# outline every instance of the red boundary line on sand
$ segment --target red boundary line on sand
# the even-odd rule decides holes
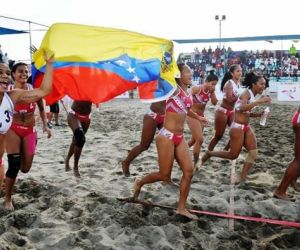
[[[256,222],[272,224],[284,226],[300,228],[300,222],[296,222],[280,220],[270,219],[255,217],[247,216],[233,215],[221,213],[205,211],[191,209],[188,211],[192,212],[190,213],[207,215],[224,218],[241,220],[252,221]],[[170,206],[153,203],[149,201],[138,200],[134,200],[131,198],[116,198],[120,201],[131,203],[134,203],[149,206],[158,207],[167,209],[176,210],[176,208]]]
[[[251,221],[265,223],[280,225],[284,226],[295,227],[300,228],[300,222],[296,222],[280,220],[270,219],[256,217],[246,216],[232,215],[220,213],[211,212],[205,211],[193,210],[189,210],[191,213],[209,215],[218,217],[234,219]]]

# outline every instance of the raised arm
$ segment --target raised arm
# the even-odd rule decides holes
[[[13,90],[9,92],[10,96],[15,104],[20,103],[28,103],[35,102],[49,94],[52,90],[53,71],[53,67],[52,64],[54,60],[54,56],[48,56],[45,52],[44,57],[44,58],[46,62],[46,68],[42,83],[40,87],[32,90],[24,90],[16,89],[18,90]]]

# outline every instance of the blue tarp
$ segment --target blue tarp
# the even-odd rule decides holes
[[[229,42],[256,41],[266,41],[270,42],[274,40],[300,40],[300,35],[275,35],[271,36],[263,36],[245,37],[225,38],[218,38],[198,39],[173,39],[173,41],[174,41],[181,44],[188,43],[202,43],[225,42]]]
[[[29,33],[25,31],[23,31],[12,29],[1,27],[0,28],[0,35],[16,34]]]

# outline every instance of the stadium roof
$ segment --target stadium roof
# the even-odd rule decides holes
[[[18,30],[12,29],[1,27],[0,28],[0,35],[16,34],[28,33],[29,32]]]
[[[174,41],[181,44],[188,43],[205,43],[224,42],[229,42],[258,41],[266,41],[271,42],[275,40],[300,40],[300,35],[275,35],[271,36],[263,36],[245,37],[225,38],[218,38],[198,39],[173,39],[173,41]]]

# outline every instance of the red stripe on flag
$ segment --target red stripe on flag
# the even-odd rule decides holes
[[[65,67],[54,69],[53,84],[53,92],[45,98],[47,103],[50,104],[55,102],[63,97],[67,94],[74,100],[81,100],[90,101],[94,103],[101,103],[109,100],[131,89],[133,89],[140,85],[138,83],[125,80],[115,73],[99,69],[84,67]],[[156,91],[157,81],[150,81],[152,82],[144,83],[146,87],[142,87],[143,98],[152,99],[154,90]],[[37,74],[34,86],[39,87],[42,80],[42,74]]]

